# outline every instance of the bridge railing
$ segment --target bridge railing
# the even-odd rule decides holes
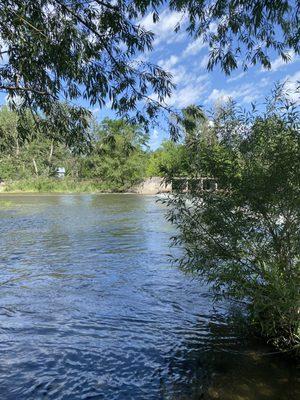
[[[202,191],[213,191],[218,190],[218,186],[217,182],[215,178],[205,177],[196,178],[180,177],[174,177],[171,182],[172,182],[172,192],[177,193],[198,193]]]

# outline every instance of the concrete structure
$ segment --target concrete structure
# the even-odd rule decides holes
[[[218,186],[217,182],[215,178],[205,177],[194,178],[182,177],[176,177],[172,179],[172,192],[183,193],[189,193],[205,191],[213,191],[218,190]]]
[[[189,193],[205,191],[213,191],[218,190],[218,185],[215,179],[206,177],[196,178],[180,177],[176,177],[172,179],[172,183],[167,184],[163,178],[159,177],[152,177],[146,179],[141,183],[133,188],[134,193],[149,195],[154,195],[162,193]]]
[[[161,193],[169,193],[172,191],[172,187],[170,184],[166,184],[163,178],[159,177],[153,177],[145,179],[142,183],[141,183],[135,187],[133,191],[138,194],[153,195]]]

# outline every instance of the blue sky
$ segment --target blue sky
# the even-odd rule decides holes
[[[168,101],[169,105],[180,108],[193,104],[198,104],[208,108],[218,101],[223,101],[231,97],[245,107],[250,106],[250,102],[263,103],[265,98],[270,92],[275,82],[289,80],[288,87],[291,97],[295,96],[296,83],[300,78],[300,58],[290,51],[290,62],[286,63],[275,54],[270,54],[272,62],[272,70],[265,70],[259,65],[251,67],[245,72],[241,69],[236,70],[228,77],[218,68],[208,72],[206,68],[208,57],[208,48],[200,39],[194,40],[183,30],[177,33],[174,32],[174,28],[179,20],[184,26],[184,17],[177,12],[166,10],[161,13],[159,22],[154,25],[151,14],[146,15],[140,22],[145,28],[155,33],[154,49],[151,53],[140,55],[141,59],[157,63],[172,74],[176,89]],[[154,149],[158,147],[164,138],[168,136],[167,132],[159,129],[153,129],[151,136],[151,148]],[[101,119],[102,110],[96,110],[95,114]]]
[[[175,11],[163,10],[159,22],[154,25],[151,14],[146,15],[139,23],[149,30],[155,33],[154,48],[152,52],[139,55],[137,59],[146,60],[158,64],[171,73],[176,87],[170,99],[166,100],[168,104],[177,108],[182,108],[192,104],[199,104],[209,109],[215,102],[223,101],[231,97],[238,101],[240,105],[247,107],[251,102],[262,103],[273,87],[274,82],[288,80],[288,88],[292,97],[295,96],[296,81],[300,79],[300,57],[290,53],[290,62],[286,63],[275,54],[270,54],[273,66],[269,71],[262,69],[261,65],[250,67],[246,73],[239,69],[234,71],[230,76],[226,76],[218,67],[208,73],[206,69],[208,54],[208,47],[202,43],[201,39],[194,40],[184,32],[184,17]],[[150,148],[155,149],[160,145],[163,139],[168,137],[168,133],[164,129],[156,128],[151,131]],[[96,106],[92,108],[87,103],[82,101],[81,104],[90,108],[97,120],[101,120],[107,116],[114,117],[113,112],[107,107],[100,109]],[[174,32],[174,28],[180,20],[183,29],[177,33]],[[6,102],[3,94],[0,99],[1,103]]]

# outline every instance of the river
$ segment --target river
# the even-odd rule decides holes
[[[293,400],[299,397],[299,378],[295,363],[276,354],[270,354],[273,350],[241,332],[228,322],[231,305],[224,303],[213,303],[208,287],[196,279],[182,273],[169,259],[169,254],[177,250],[168,248],[173,229],[164,218],[165,206],[156,202],[154,197],[131,195],[1,195],[0,200],[0,390],[0,400],[54,399],[59,400],[94,399],[115,400],[167,400],[206,399],[239,400]]]

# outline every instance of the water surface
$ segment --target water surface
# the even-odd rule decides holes
[[[169,238],[174,233],[172,228],[164,219],[164,206],[156,203],[154,197],[130,195],[4,195],[0,197],[0,398],[9,400],[46,399],[64,400],[85,399],[123,400],[130,399],[170,399],[174,400],[201,399],[293,400],[299,397],[296,365],[276,355],[270,355],[271,349],[240,334],[227,323],[228,304],[213,304],[208,288],[195,279],[185,275],[169,262]]]

